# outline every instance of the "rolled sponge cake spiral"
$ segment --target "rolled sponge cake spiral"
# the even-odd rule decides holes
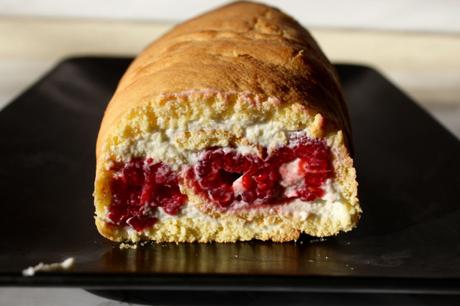
[[[361,211],[358,200],[356,176],[351,155],[351,131],[348,114],[336,72],[308,31],[291,18],[275,8],[251,2],[235,2],[178,25],[141,52],[124,74],[104,114],[98,137],[96,151],[97,163],[94,195],[97,227],[102,235],[114,241],[128,241],[153,240],[159,242],[229,242],[254,239],[280,241],[296,240],[302,232],[314,236],[328,236],[352,229],[357,224]]]

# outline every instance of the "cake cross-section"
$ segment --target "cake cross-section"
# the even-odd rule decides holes
[[[295,240],[303,233],[320,237],[335,235],[356,227],[361,211],[357,195],[357,181],[351,153],[351,130],[348,113],[336,72],[310,34],[292,18],[269,6],[247,2],[235,2],[178,25],[147,47],[132,63],[122,78],[106,110],[99,132],[96,151],[97,159],[94,197],[96,226],[102,235],[114,241],[199,242],[231,242],[255,239],[281,242]]]

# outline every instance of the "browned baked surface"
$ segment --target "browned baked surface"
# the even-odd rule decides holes
[[[293,19],[277,9],[261,4],[249,2],[235,2],[190,20],[177,26],[145,49],[133,62],[123,77],[105,113],[98,137],[97,154],[99,154],[101,143],[112,124],[130,109],[142,104],[156,96],[167,93],[177,93],[192,90],[213,89],[219,92],[249,92],[258,96],[276,97],[283,102],[299,101],[322,115],[344,132],[346,144],[350,144],[350,126],[347,112],[336,73],[334,69],[308,31]]]

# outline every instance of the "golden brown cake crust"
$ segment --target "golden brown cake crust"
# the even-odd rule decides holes
[[[117,89],[106,110],[98,137],[96,154],[100,156],[102,144],[112,125],[126,112],[163,94],[178,93],[193,90],[213,90],[217,92],[246,92],[262,97],[277,97],[282,103],[295,101],[303,103],[312,111],[321,113],[328,121],[344,132],[346,145],[350,148],[350,126],[347,112],[336,73],[334,69],[308,31],[294,20],[277,9],[261,4],[249,2],[235,2],[190,20],[177,26],[145,49],[133,62],[121,80]]]

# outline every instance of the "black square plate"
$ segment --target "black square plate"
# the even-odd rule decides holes
[[[103,111],[121,75],[130,62],[131,58],[103,58],[71,58],[61,63],[0,113],[0,234],[0,284],[20,286],[71,286],[98,289],[210,290],[263,291],[323,291],[447,293],[460,293],[460,142],[379,73],[367,67],[352,65],[337,65],[351,113],[362,206],[364,213],[360,226],[354,231],[321,241],[305,237],[296,242],[280,244],[257,241],[231,244],[172,244],[150,245],[136,249],[123,249],[99,236],[94,225],[92,195],[95,162],[94,157],[95,140]],[[39,273],[32,277],[22,277],[21,270],[39,262],[59,262],[69,256],[75,257],[76,263],[72,270],[49,273]]]

